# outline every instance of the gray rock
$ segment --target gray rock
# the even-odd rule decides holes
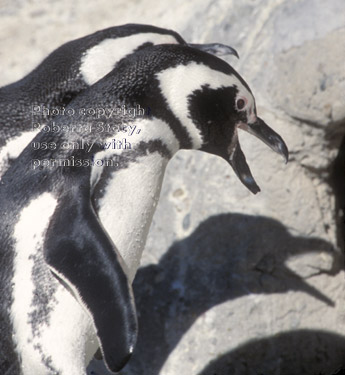
[[[178,374],[220,375],[237,374],[330,374],[345,363],[345,284],[341,248],[343,241],[341,224],[344,199],[344,156],[337,153],[345,132],[345,26],[345,5],[343,0],[256,1],[210,0],[184,2],[179,0],[172,6],[147,0],[114,3],[108,0],[98,0],[97,5],[79,0],[72,3],[64,1],[42,4],[19,1],[20,10],[10,3],[0,14],[3,33],[0,42],[0,53],[4,66],[0,84],[15,80],[35,66],[47,53],[66,41],[108,26],[128,22],[149,23],[175,29],[189,41],[196,42],[216,41],[229,44],[237,49],[241,57],[239,61],[232,57],[226,58],[248,82],[256,98],[259,115],[285,139],[290,149],[290,163],[285,166],[280,159],[257,140],[246,134],[240,133],[242,147],[262,192],[254,197],[242,186],[224,161],[199,152],[179,152],[169,165],[157,210],[152,225],[141,266],[134,283],[140,326],[139,340],[132,359],[121,375],[167,375]],[[98,361],[89,370],[99,375],[107,373]]]

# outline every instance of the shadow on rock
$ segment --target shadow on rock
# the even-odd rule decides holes
[[[309,330],[300,330],[296,331],[291,331],[262,339],[252,340],[234,350],[211,362],[199,375],[269,375],[273,374],[288,375],[294,374],[313,375],[330,375],[338,371],[340,367],[345,365],[345,338],[341,336],[323,331]],[[333,364],[333,369],[330,369],[330,364]]]
[[[311,286],[301,277],[290,270],[284,263],[291,257],[310,253],[328,252],[334,257],[334,268],[327,273],[336,274],[342,262],[339,258],[339,254],[333,250],[332,245],[321,239],[296,237],[292,236],[281,223],[269,218],[237,214],[223,214],[212,217],[201,223],[189,237],[173,244],[157,265],[140,268],[133,284],[139,320],[139,338],[132,358],[121,374],[126,375],[148,374],[157,375],[169,355],[186,332],[196,320],[200,316],[215,305],[252,293],[281,293],[289,291],[302,291],[331,306],[335,304],[326,296]],[[314,269],[315,274],[322,272]]]

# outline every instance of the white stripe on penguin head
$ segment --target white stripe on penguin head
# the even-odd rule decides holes
[[[177,44],[178,42],[174,36],[168,34],[148,33],[141,33],[123,37],[119,37],[115,39],[111,38],[103,40],[102,42],[86,51],[82,59],[82,62],[80,67],[80,71],[85,81],[89,86],[96,82],[108,73],[115,67],[116,63],[126,56],[134,52],[137,48],[146,43],[159,44]]]
[[[206,65],[199,63],[193,61],[186,65],[179,65],[160,72],[156,75],[159,80],[160,88],[171,110],[181,123],[187,130],[192,140],[193,149],[200,149],[203,143],[201,131],[197,127],[190,116],[188,108],[188,98],[195,90],[199,90],[206,85],[212,89],[218,89],[224,87],[231,87],[236,86],[238,90],[238,95],[246,96],[249,100],[249,105],[253,105],[254,101],[253,96],[234,74],[230,75],[212,69]]]

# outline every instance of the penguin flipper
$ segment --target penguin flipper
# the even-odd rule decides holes
[[[90,199],[82,194],[80,190],[72,197],[70,191],[59,203],[53,216],[46,235],[44,255],[47,263],[54,274],[69,286],[78,299],[91,315],[94,322],[105,362],[111,371],[118,372],[128,361],[133,351],[137,336],[137,320],[132,290],[125,273],[121,265],[122,259],[101,225],[93,209]]]

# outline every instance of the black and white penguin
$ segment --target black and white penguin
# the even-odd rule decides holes
[[[287,160],[288,151],[283,139],[263,122],[257,115],[254,98],[248,85],[232,67],[219,58],[191,47],[178,45],[160,45],[145,48],[120,61],[116,68],[99,81],[76,97],[67,107],[75,116],[60,116],[55,119],[56,132],[40,132],[18,157],[4,175],[0,185],[0,210],[2,217],[0,224],[0,287],[2,294],[0,325],[0,350],[8,361],[0,359],[0,367],[10,374],[37,375],[55,374],[64,375],[85,375],[87,364],[99,346],[108,368],[114,372],[119,371],[129,359],[136,343],[137,325],[131,285],[140,261],[146,238],[159,196],[166,164],[179,149],[198,149],[220,156],[229,162],[243,183],[254,193],[259,190],[251,174],[238,140],[237,129],[242,128],[257,136]],[[135,117],[131,108],[138,110]],[[87,107],[96,110],[87,112]]]
[[[36,69],[19,81],[0,88],[0,177],[11,163],[45,124],[46,119],[62,112],[65,107],[74,97],[101,78],[113,69],[119,60],[132,53],[148,46],[159,44],[187,44],[179,34],[174,31],[153,26],[137,24],[127,24],[127,25],[112,27],[66,43],[51,53]],[[190,44],[194,47],[218,55],[232,54],[238,56],[236,51],[231,47],[218,43],[208,44]]]

